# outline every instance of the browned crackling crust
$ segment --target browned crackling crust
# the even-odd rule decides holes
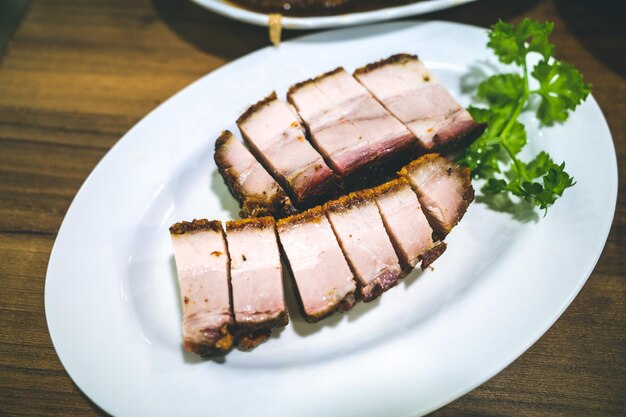
[[[176,223],[169,228],[170,233],[174,235],[181,235],[190,232],[194,232],[206,230],[209,230],[222,233],[222,223],[219,221],[210,221],[206,219],[201,219],[197,220],[195,219],[190,222],[184,221]]]
[[[365,286],[360,286],[360,291],[361,297],[364,302],[370,302],[377,298],[391,288],[397,285],[402,274],[401,273],[389,270],[385,270],[384,272]]]
[[[237,323],[236,343],[240,347],[247,350],[254,348],[269,338],[273,328],[278,328],[285,327],[289,322],[289,318],[286,309],[273,319],[262,322],[258,322],[253,324],[245,323]]]
[[[270,198],[269,205],[266,199],[252,197],[247,197],[244,201],[241,207],[240,216],[243,218],[250,218],[272,216],[279,218],[297,213],[299,211],[291,204],[291,200],[281,191],[278,192]]]
[[[185,341],[183,345],[186,350],[197,354],[204,358],[223,355],[231,350],[234,346],[233,325],[225,324],[218,329],[208,329],[204,330],[205,336],[213,342],[209,343],[196,343],[188,341]]]
[[[328,212],[328,211],[337,213],[344,212],[355,207],[360,206],[364,204],[373,202],[373,194],[371,189],[365,189],[359,191],[350,193],[328,202],[323,205],[323,209]]]
[[[340,72],[346,70],[342,67],[338,67],[333,70],[322,74],[312,78],[299,82],[291,86],[288,91],[287,96],[289,102],[293,104],[291,97],[292,94],[299,89],[309,84],[318,82],[327,77],[332,76]]]
[[[315,323],[337,312],[344,312],[348,311],[353,307],[356,302],[356,296],[354,290],[348,294],[344,298],[337,303],[333,305],[329,305],[327,309],[321,311],[314,315],[308,315],[304,312],[304,308],[301,304],[301,300],[299,300],[301,311],[304,317],[306,322],[311,323]],[[299,299],[299,292],[297,298]]]
[[[251,350],[255,348],[270,338],[271,334],[271,329],[267,328],[252,331],[242,334],[238,336],[238,347],[244,350]]]
[[[447,247],[446,243],[442,241],[436,243],[434,247],[429,250],[422,255],[421,269],[424,270],[428,267],[438,258],[444,253]]]
[[[374,197],[382,196],[388,194],[393,194],[410,185],[407,179],[403,177],[398,177],[379,186],[377,186],[371,189]]]
[[[247,108],[241,116],[237,119],[236,123],[239,125],[243,123],[248,119],[254,114],[273,101],[277,100],[277,96],[275,90],[271,94],[254,104]]]
[[[226,221],[226,231],[228,232],[249,229],[265,229],[270,228],[274,229],[275,222],[273,217],[267,216],[266,217],[252,218],[230,221]]]
[[[319,223],[325,216],[324,212],[321,206],[317,206],[298,214],[277,221],[276,226],[279,231],[284,229],[289,226],[306,223],[313,222]]]
[[[419,59],[417,55],[413,55],[404,53],[399,53],[401,54],[396,54],[389,57],[366,65],[355,70],[354,74],[356,75],[370,72],[384,66],[394,64],[404,64],[409,61],[418,61]]]

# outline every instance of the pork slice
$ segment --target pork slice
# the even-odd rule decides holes
[[[423,269],[430,264],[445,251],[445,243],[432,241],[433,232],[423,212],[415,193],[406,179],[401,177],[373,189],[375,200],[387,232],[393,244],[404,270],[408,272],[413,269],[421,259]]]
[[[301,306],[306,320],[310,322],[315,322],[338,310],[345,311],[351,309],[355,301],[355,291],[356,287],[353,275],[345,258],[329,223],[323,211],[319,206],[300,214],[283,219],[277,222],[277,229],[281,245],[296,285]]]
[[[300,208],[309,206],[317,201],[337,192],[338,180],[321,156],[306,139],[304,130],[301,124],[287,104],[277,99],[276,94],[271,95],[252,106],[238,119],[237,123],[245,140],[257,158],[285,190],[295,204]]]
[[[214,157],[218,169],[232,194],[240,203],[242,217],[260,217],[270,215],[281,217],[295,213],[295,209],[282,188],[239,140],[229,131],[224,131],[216,141]]]
[[[209,221],[204,219],[178,223],[170,227],[170,231],[177,269],[183,309],[183,328],[184,348],[205,357],[225,352],[233,347],[232,327],[234,323],[231,311],[229,288],[229,258],[220,221]]]
[[[416,56],[399,54],[356,70],[354,76],[396,117],[418,138],[424,150],[450,147],[464,139],[475,137],[484,130],[484,126],[475,122],[471,116],[437,80]]]
[[[365,301],[371,301],[390,288],[396,285],[402,271],[395,251],[385,228],[372,194],[369,189],[341,197],[325,204],[324,208],[345,256],[360,284],[360,296]]]
[[[271,328],[284,327],[288,322],[288,314],[285,306],[282,279],[282,267],[273,218],[269,217],[226,222],[226,231],[230,261],[230,271],[234,317],[237,327],[240,343],[249,348],[253,347],[267,338],[271,333]]]
[[[313,143],[331,165],[334,171],[340,176],[345,178],[353,174],[364,176],[368,173],[385,165],[391,165],[388,170],[394,171],[401,165],[393,166],[399,160],[403,160],[409,150],[417,151],[417,143],[413,134],[408,130],[379,103],[374,99],[370,93],[341,67],[333,71],[291,87],[288,94],[288,100],[295,106],[308,129]]]
[[[427,154],[410,163],[401,170],[400,174],[406,178],[417,195],[420,203],[437,237],[444,238],[462,218],[474,197],[474,190],[471,183],[470,171],[466,167],[461,167],[450,160],[437,154]]]

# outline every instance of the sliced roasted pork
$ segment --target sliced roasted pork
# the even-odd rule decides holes
[[[387,167],[392,173],[404,162],[409,160],[411,152],[417,150],[417,142],[414,136],[378,102],[373,98],[371,94],[348,73],[342,67],[316,78],[295,85],[289,90],[288,99],[296,108],[309,131],[312,141],[337,174],[344,178],[359,173],[358,177],[372,175],[372,171]]]
[[[232,194],[240,203],[242,217],[258,217],[270,215],[281,217],[294,213],[295,209],[292,205],[290,200],[282,188],[239,140],[229,131],[224,131],[216,141],[214,158],[216,162],[218,169]]]
[[[387,231],[404,270],[409,271],[415,267],[418,262],[422,261],[422,269],[424,269],[443,253],[446,245],[442,242],[434,242],[432,238],[433,231],[420,206],[417,196],[406,179],[401,177],[373,189],[375,200]]]
[[[315,322],[337,310],[345,311],[351,309],[355,300],[355,284],[352,273],[339,245],[328,220],[320,206],[303,213],[278,221],[277,228],[281,245],[296,285],[299,298],[306,320],[311,322]]]
[[[233,345],[232,326],[234,322],[231,313],[229,283],[229,258],[221,224],[219,221],[195,220],[194,221],[177,223],[170,227],[170,232],[174,251],[183,308],[183,328],[184,348],[205,357],[228,351]]]
[[[373,193],[369,189],[341,197],[325,204],[324,208],[343,251],[352,269],[360,284],[360,296],[365,301],[371,301],[396,284],[401,275],[401,269],[398,258],[386,230],[373,197]]]
[[[410,163],[401,170],[400,174],[406,178],[417,195],[420,203],[437,237],[444,238],[462,218],[474,197],[474,190],[471,183],[470,171],[466,167],[461,167],[450,160],[437,154],[427,154]]]
[[[252,348],[265,340],[270,336],[272,328],[285,326],[288,322],[288,317],[284,299],[282,276],[282,267],[273,218],[269,217],[226,222],[226,231],[230,261],[230,272],[232,292],[233,311],[237,329],[239,345],[248,348]]]
[[[245,140],[256,157],[287,192],[296,206],[303,207],[309,206],[319,200],[337,192],[338,179],[326,164],[322,157],[306,139],[304,130],[296,116],[287,104],[277,99],[276,94],[271,95],[252,106],[238,119],[237,123]]]
[[[476,123],[471,116],[436,79],[416,56],[400,54],[366,66],[357,70],[354,75],[375,97],[417,137],[425,150],[451,146],[462,139],[477,135],[482,131],[483,126]]]

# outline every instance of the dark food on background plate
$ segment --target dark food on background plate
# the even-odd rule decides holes
[[[262,13],[279,13],[288,16],[319,16],[341,14],[373,10],[413,3],[419,0],[228,0],[231,2],[250,10]]]

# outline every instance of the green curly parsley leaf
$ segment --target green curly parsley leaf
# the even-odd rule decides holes
[[[521,163],[512,165],[509,171],[505,174],[505,178],[489,178],[482,188],[483,193],[492,195],[504,192],[509,192],[514,195],[532,203],[544,211],[559,198],[567,188],[572,187],[575,183],[572,177],[564,170],[566,163],[558,164],[554,163],[547,153],[542,152],[527,164]]]
[[[524,90],[524,81],[522,77],[516,74],[500,74],[491,77],[479,84],[477,94],[478,97],[483,99],[492,106],[499,107],[515,107],[520,98],[523,94]]]
[[[554,24],[550,22],[542,23],[526,18],[518,25],[513,25],[500,21],[495,24],[489,34],[489,40],[488,45],[496,54],[501,62],[508,64],[514,63],[518,65],[524,65],[526,61],[526,55],[530,52],[538,52],[546,59],[553,55],[554,45],[549,42],[548,38],[553,29]]]
[[[582,75],[579,71],[570,64],[560,61],[554,61],[550,63],[546,60],[541,60],[534,68],[531,75],[538,80],[540,84],[540,88],[536,91],[541,97],[541,102],[537,110],[537,116],[544,125],[549,125],[567,120],[570,111],[575,109],[580,103],[586,99],[591,90],[592,86],[584,83]]]

